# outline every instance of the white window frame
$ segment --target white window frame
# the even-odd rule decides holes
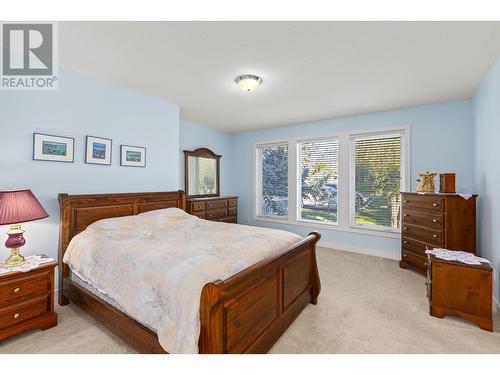
[[[351,192],[353,160],[352,154],[354,151],[352,143],[352,137],[371,136],[378,134],[392,134],[397,133],[403,135],[401,162],[403,168],[400,192],[409,191],[411,171],[410,155],[411,135],[411,128],[409,124],[381,128],[357,130],[357,131],[329,133],[310,138],[300,137],[290,137],[258,142],[254,143],[253,179],[254,183],[252,208],[253,206],[252,219],[256,221],[296,225],[318,229],[322,228],[347,232],[395,238],[400,238],[400,228],[377,227],[368,225],[353,225],[351,218]],[[300,166],[299,143],[306,141],[316,141],[338,139],[338,168],[337,223],[332,223],[299,219],[300,199],[299,195],[301,186],[300,179]],[[288,216],[265,216],[259,215],[258,204],[260,198],[259,191],[259,172],[258,147],[274,145],[288,143]]]
[[[253,213],[254,219],[266,219],[277,220],[281,222],[287,222],[290,215],[290,196],[292,196],[290,193],[290,144],[287,139],[281,141],[254,143],[254,183],[255,181],[253,199]],[[284,146],[285,144],[288,148],[288,193],[287,200],[288,204],[287,211],[287,215],[279,216],[281,215],[264,215],[260,213],[259,205],[262,203],[262,178],[261,173],[262,165],[262,161],[259,154],[261,149],[265,147],[276,146]]]
[[[337,222],[321,221],[316,220],[304,219],[301,216],[301,206],[302,184],[301,177],[302,173],[301,162],[302,157],[301,150],[301,144],[304,143],[310,142],[333,141],[337,141],[338,153],[338,168],[340,168],[340,152],[341,144],[340,140],[338,136],[333,136],[331,137],[314,138],[304,139],[299,139],[295,141],[296,147],[296,153],[297,157],[296,162],[296,175],[297,177],[295,182],[297,187],[296,190],[297,193],[295,202],[296,204],[296,222],[301,223],[318,224],[337,227],[338,226],[339,220],[339,213],[338,215],[339,207],[339,198],[340,175],[340,170],[338,171],[337,186]]]
[[[402,229],[371,224],[357,224],[355,220],[355,168],[355,141],[361,139],[372,139],[394,137],[400,137],[401,148],[400,175],[400,191],[408,191],[407,183],[409,180],[408,171],[409,167],[406,162],[409,156],[405,153],[409,147],[407,143],[408,132],[405,128],[397,131],[375,132],[364,133],[352,135],[350,139],[350,207],[349,211],[350,215],[350,225],[352,228],[356,228],[368,230],[374,230],[387,232],[400,233]]]

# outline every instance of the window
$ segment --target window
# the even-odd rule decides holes
[[[337,230],[386,236],[396,238],[400,229],[400,191],[408,191],[409,185],[410,125],[372,130],[350,131],[324,135],[320,138],[307,138],[291,137],[278,142],[256,144],[255,149],[255,161],[254,220],[272,221],[315,228],[331,228]]]
[[[323,140],[302,142],[298,143],[299,157],[299,174],[300,178],[299,201],[300,210],[299,215],[299,220],[307,220],[337,224],[338,174],[338,140]]]
[[[400,227],[400,191],[403,173],[402,172],[402,134],[388,134],[387,135],[353,137],[354,171],[354,189],[351,188],[351,207],[354,214],[354,225],[371,226],[395,229]]]
[[[288,143],[280,143],[276,144],[257,145],[256,155],[257,159],[257,179],[256,210],[258,216],[269,216],[286,218],[288,214]]]

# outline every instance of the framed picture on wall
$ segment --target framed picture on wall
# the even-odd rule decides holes
[[[110,139],[91,136],[87,136],[86,140],[85,163],[92,164],[111,165],[112,144],[112,140]]]
[[[121,155],[121,166],[144,167],[146,166],[146,148],[144,147],[133,146],[125,145],[121,145],[120,153]]]
[[[37,133],[33,133],[33,160],[53,161],[60,162],[67,162],[74,163],[74,138]]]

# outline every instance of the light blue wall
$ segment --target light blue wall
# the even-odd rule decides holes
[[[186,121],[179,122],[179,108],[175,105],[72,72],[61,69],[60,90],[52,92],[0,92],[0,140],[7,140],[0,149],[0,189],[7,189],[13,186],[31,188],[51,215],[49,219],[25,224],[27,244],[24,248],[24,254],[44,253],[56,257],[59,219],[57,196],[58,192],[79,193],[175,190],[183,187],[183,165],[182,150],[207,147],[222,155],[221,194],[236,194],[240,196],[240,223],[285,229],[304,235],[314,228],[283,224],[268,223],[252,220],[253,172],[253,143],[292,136],[311,137],[345,131],[411,124],[411,163],[412,189],[416,188],[417,173],[426,170],[457,173],[457,186],[459,191],[474,192],[474,127],[472,100],[456,101],[307,123],[238,134],[229,134]],[[485,200],[480,199],[483,234],[481,242],[485,256],[494,259],[498,267],[499,257],[493,253],[494,244],[498,244],[498,234],[493,231],[490,219],[497,212],[486,208],[499,202],[492,199],[491,186],[497,186],[489,175],[488,185],[484,184],[486,170],[490,174],[492,159],[487,155],[493,148],[482,147],[494,141],[490,136],[498,109],[492,104],[499,94],[494,85],[499,75],[498,63],[483,82],[474,100],[478,133],[476,138],[478,190]],[[398,257],[400,244],[398,239],[346,232],[321,228],[324,242],[346,248]],[[32,161],[32,135],[34,131],[72,137],[76,139],[74,164],[36,161]],[[113,163],[112,167],[84,164],[85,134],[113,138]],[[127,168],[119,166],[119,144],[143,145],[147,147],[148,168]]]
[[[495,63],[483,79],[473,99],[475,126],[475,178],[478,194],[478,227],[479,239],[478,246],[480,254],[491,261],[497,275],[500,269],[500,163],[500,152],[498,144],[500,137],[500,58]],[[498,303],[500,299],[500,278],[497,276],[494,285],[494,294]]]
[[[209,128],[187,121],[181,121],[180,126],[180,178],[181,188],[184,189],[184,157],[183,150],[193,150],[199,148],[208,148],[217,154],[222,155],[221,162],[221,195],[230,195],[234,194],[234,189],[231,176],[231,169],[230,171],[232,152],[232,136],[233,135]]]
[[[59,207],[57,197],[60,192],[75,194],[79,193],[157,191],[177,190],[179,185],[179,108],[175,105],[75,73],[60,69],[59,90],[51,92],[9,91],[0,91],[0,190],[8,189],[13,186],[31,188],[50,215],[47,219],[23,224],[26,234],[27,243],[22,250],[25,255],[42,253],[56,258],[58,242]],[[75,137],[75,163],[32,161],[33,132]],[[100,136],[113,139],[112,166],[84,164],[85,135]],[[147,168],[119,167],[119,144],[138,145],[147,147]],[[1,260],[7,256],[6,248],[0,250]],[[0,234],[9,229],[3,225],[0,229]]]
[[[418,173],[427,170],[440,173],[454,171],[457,175],[457,190],[464,192],[474,192],[473,120],[471,100],[460,100],[355,116],[340,118],[244,133],[235,135],[233,141],[233,153],[232,176],[235,182],[235,193],[240,196],[239,215],[240,223],[284,229],[305,235],[314,228],[293,225],[279,224],[252,220],[253,172],[253,149],[254,143],[294,136],[305,137],[323,136],[331,133],[411,124],[411,189],[416,190]],[[363,251],[395,258],[399,258],[400,240],[396,238],[390,238],[321,228],[323,242],[347,249]]]

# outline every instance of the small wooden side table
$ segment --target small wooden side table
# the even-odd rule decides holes
[[[490,264],[486,263],[481,263],[481,265],[471,265],[455,261],[449,261],[438,258],[433,255],[428,255],[428,273],[427,292],[430,304],[430,315],[440,318],[449,315],[469,320],[475,322],[482,330],[493,331],[492,308],[492,280],[493,270]]]
[[[56,261],[40,264],[38,267],[26,272],[13,272],[0,275],[0,340],[34,328],[46,330],[57,325],[57,315],[54,311],[54,270],[57,265]]]

